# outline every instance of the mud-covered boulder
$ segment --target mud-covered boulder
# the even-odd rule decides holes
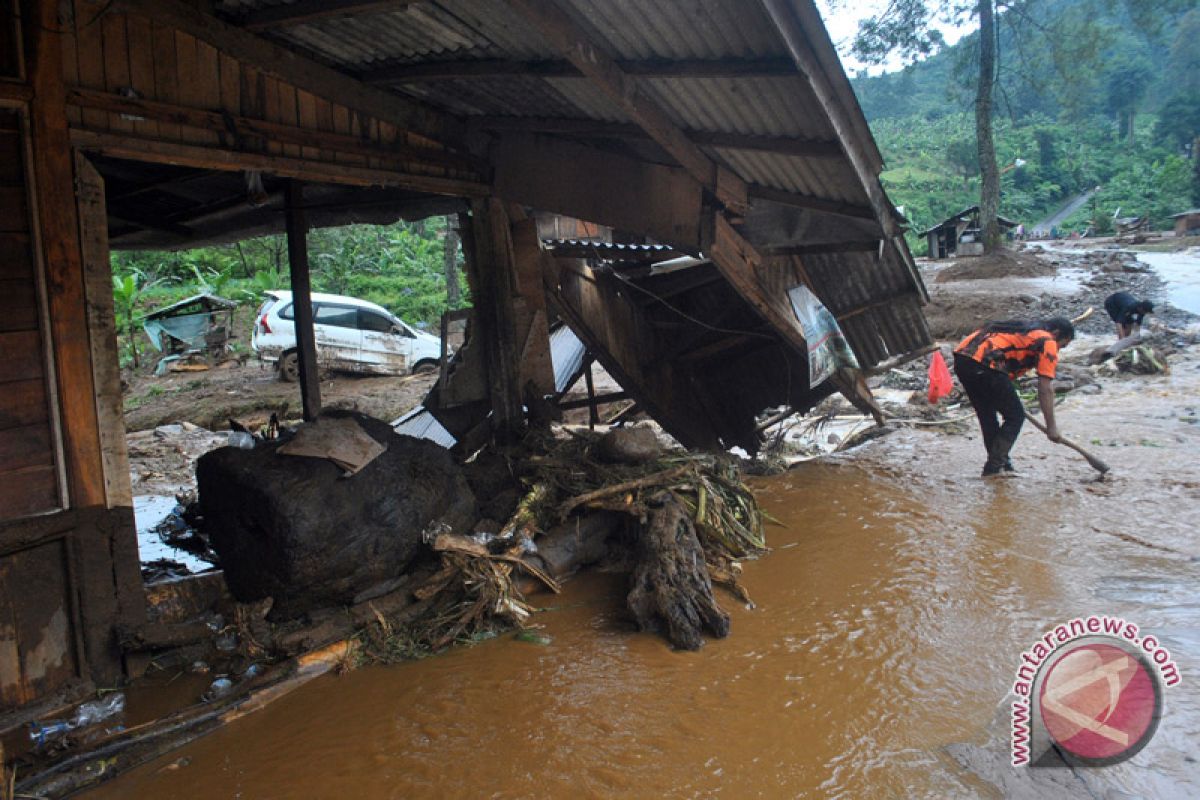
[[[273,597],[272,619],[286,619],[315,608],[348,603],[360,590],[401,574],[423,549],[422,532],[428,529],[468,532],[475,521],[476,500],[460,470],[447,451],[433,443],[395,434],[386,423],[358,414],[330,411],[328,417],[353,417],[371,437],[388,448],[356,474],[344,478],[345,470],[324,458],[277,454],[276,450],[288,440],[260,444],[253,449],[221,448],[202,456],[197,463],[197,481],[205,531],[219,557],[231,593],[242,603]]]
[[[652,461],[662,456],[663,448],[653,430],[648,427],[636,426],[630,427],[614,428],[603,435],[595,445],[594,454],[599,460],[610,463],[637,464]]]

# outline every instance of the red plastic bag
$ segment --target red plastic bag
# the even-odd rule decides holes
[[[928,370],[929,387],[927,396],[930,403],[935,404],[952,391],[952,381],[950,373],[940,351],[936,351],[932,354]]]

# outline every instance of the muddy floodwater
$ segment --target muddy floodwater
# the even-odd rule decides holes
[[[1059,621],[1094,613],[1119,615],[1157,633],[1183,672],[1184,683],[1166,690],[1166,710],[1154,741],[1129,763],[1087,774],[1079,785],[1096,796],[1200,797],[1200,692],[1200,570],[1197,366],[1194,361],[1165,376],[1113,384],[1100,396],[1070,398],[1060,410],[1060,425],[1113,462],[1115,477],[1098,484],[1086,463],[1027,429],[1014,454],[1022,479],[986,482],[977,477],[982,449],[976,437],[905,429],[833,461],[813,462],[754,484],[766,509],[782,524],[770,526],[771,555],[747,565],[744,581],[758,606],[750,610],[724,595],[733,618],[732,635],[695,653],[672,652],[660,638],[634,632],[620,611],[624,582],[618,574],[589,574],[572,581],[560,597],[537,596],[549,610],[535,618],[550,644],[519,641],[510,635],[423,661],[325,677],[226,728],[104,786],[90,796],[199,798],[606,797],[993,797],[1002,793],[979,766],[1007,770],[1003,704],[1022,650]],[[964,741],[979,746],[983,761],[965,769],[946,749]]]

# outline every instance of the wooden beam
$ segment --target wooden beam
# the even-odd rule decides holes
[[[587,76],[568,60],[519,61],[496,59],[459,60],[397,64],[374,69],[360,74],[360,80],[370,84],[426,83],[435,81],[518,76],[552,78],[582,78]],[[616,66],[628,75],[649,78],[733,78],[794,76],[798,74],[794,61],[789,58],[734,59],[709,59],[616,61]]]
[[[825,213],[861,219],[876,220],[876,214],[872,207],[821,198],[758,185],[752,183],[748,188],[748,194],[752,198],[819,211]]]
[[[162,25],[170,27],[213,45],[220,52],[308,92],[442,143],[462,148],[466,127],[456,118],[425,105],[367,85],[349,76],[200,11],[179,0],[113,0],[113,9],[139,15]]]
[[[465,250],[478,332],[483,344],[492,409],[491,422],[493,433],[499,441],[509,441],[518,436],[524,424],[520,379],[519,346],[516,337],[513,302],[516,280],[510,221],[503,203],[490,197],[471,201],[469,249]]]
[[[238,18],[239,24],[247,30],[258,31],[367,14],[399,11],[424,0],[300,0],[291,4],[258,9]]]
[[[648,132],[635,125],[589,120],[534,117],[483,116],[468,118],[468,125],[473,128],[495,131],[527,131],[537,133],[559,133],[584,138],[612,138],[637,141],[652,140]],[[740,150],[768,152],[810,158],[840,158],[843,154],[841,147],[836,141],[819,140],[781,136],[756,135],[694,130],[684,130],[685,136],[696,145]]]
[[[345,164],[244,152],[231,149],[178,143],[127,134],[115,134],[78,128],[71,131],[71,142],[81,149],[107,156],[146,162],[224,171],[260,170],[281,177],[291,177],[310,181],[359,186],[393,186],[426,193],[463,197],[483,196],[489,193],[489,186],[479,182],[409,173],[394,170],[351,166]]]
[[[21,106],[33,99],[33,89],[29,84],[6,80],[0,80],[0,105],[9,106]]]
[[[302,207],[303,203],[302,183],[292,179],[287,185],[285,202],[286,232],[294,314],[294,325],[299,361],[299,380],[304,420],[311,422],[319,416],[321,409],[320,389],[311,298],[311,286],[306,237],[308,228]]]
[[[500,197],[545,211],[558,213],[627,231],[642,233],[693,254],[701,247],[703,190],[699,183],[681,169],[653,164],[552,137],[511,133],[500,136],[491,156],[495,167],[495,191]]]
[[[774,247],[767,249],[766,253],[771,256],[797,256],[827,254],[863,252],[878,252],[881,248],[882,240],[876,239],[875,240],[850,241]]]
[[[89,336],[91,344],[93,376],[104,470],[107,504],[108,508],[133,506],[120,375],[120,364],[116,326],[104,183],[96,168],[81,154],[76,151],[75,158],[77,204],[81,231],[81,251],[84,264]],[[132,559],[136,570],[136,554]]]
[[[584,376],[587,394],[586,403],[589,410],[589,429],[593,430],[599,421],[599,417],[592,369],[593,359],[588,356],[586,365],[584,369]]]
[[[404,144],[376,145],[353,136],[309,129],[253,118],[159,102],[128,98],[100,91],[76,88],[68,90],[67,101],[71,105],[138,117],[215,132],[225,137],[230,134],[329,150],[391,161],[418,162],[435,166],[477,171],[485,170],[486,164],[480,159],[439,149],[409,146]]]
[[[520,14],[638,125],[666,150],[681,166],[722,203],[736,211],[744,209],[747,203],[745,184],[709,158],[641,89],[637,81],[622,70],[615,60],[597,47],[588,37],[553,0],[507,0],[508,5]]]
[[[590,376],[590,366],[585,373],[585,378],[590,390],[593,394],[586,399],[560,402],[556,404],[558,408],[565,411],[608,404],[629,399],[628,393],[623,391],[601,394],[594,394],[594,385]]]
[[[723,215],[718,212],[715,216],[714,239],[710,254],[713,261],[729,283],[754,309],[767,323],[771,325],[796,352],[807,355],[807,345],[800,325],[790,307],[787,297],[769,297],[756,274],[764,258],[732,226]]]
[[[141,229],[155,231],[168,234],[185,240],[194,238],[195,232],[191,229],[183,225],[173,223],[164,219],[149,218],[139,212],[113,207],[108,209],[108,214],[110,218],[135,226]]]
[[[79,241],[80,232],[76,202],[74,166],[66,114],[62,53],[62,30],[56,1],[38,0],[24,21],[28,73],[34,93],[30,106],[29,125],[32,148],[32,171],[27,182],[36,193],[36,222],[48,307],[49,347],[52,343],[65,472],[69,489],[68,507],[102,506],[107,502],[87,317],[83,261]]]

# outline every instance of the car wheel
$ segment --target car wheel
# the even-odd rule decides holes
[[[278,373],[279,379],[285,382],[297,382],[299,379],[299,361],[298,352],[292,351],[281,356],[278,366]]]
[[[414,365],[411,373],[415,375],[430,374],[436,372],[438,369],[438,364],[436,361],[428,360],[423,360]]]

